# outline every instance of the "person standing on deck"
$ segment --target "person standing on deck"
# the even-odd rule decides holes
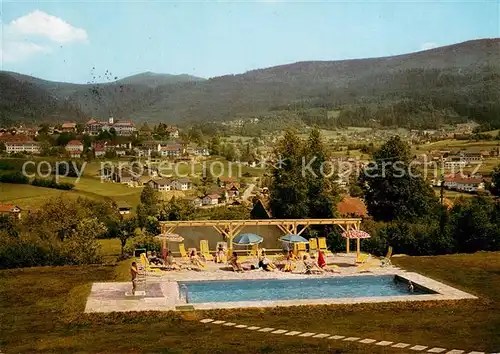
[[[138,271],[136,262],[132,262],[131,268],[130,269],[132,285],[132,295],[136,295],[135,294],[137,283],[137,277]]]

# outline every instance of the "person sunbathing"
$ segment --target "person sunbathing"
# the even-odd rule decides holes
[[[265,250],[262,250],[262,252],[259,258],[259,260],[258,267],[263,269],[266,271],[273,271],[277,268],[276,267],[269,259],[266,255]]]
[[[181,268],[180,267],[177,263],[174,257],[173,256],[171,251],[169,250],[167,254],[166,261],[166,265],[171,269],[177,270]]]
[[[223,246],[221,245],[219,245],[216,255],[216,262],[219,263],[225,263],[227,259],[226,254],[226,253]]]
[[[243,268],[241,264],[238,260],[238,256],[236,252],[234,252],[233,251],[232,256],[229,261],[229,263],[233,268],[233,270],[238,271],[243,271]]]
[[[303,258],[303,262],[305,267],[305,273],[308,274],[320,274],[324,272],[325,270],[318,266],[314,260],[312,259],[306,254]]]
[[[295,257],[293,253],[293,251],[289,251],[288,255],[287,253],[286,261],[284,266],[283,271],[288,272],[292,272],[295,268],[295,262],[294,264]]]
[[[197,251],[193,249],[191,252],[190,257],[190,259],[191,263],[201,269],[205,268],[205,265],[200,259],[196,252]]]

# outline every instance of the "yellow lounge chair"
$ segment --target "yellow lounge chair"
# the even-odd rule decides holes
[[[326,255],[331,254],[333,253],[329,251],[327,247],[326,240],[326,238],[324,237],[320,237],[317,239],[318,243],[318,249],[321,250],[322,253]]]
[[[181,257],[185,260],[189,260],[189,257],[186,251],[184,244],[179,244],[179,251],[181,255]]]
[[[370,257],[370,255],[365,253],[360,253],[356,258],[356,264],[362,264],[366,263],[366,262]]]
[[[140,256],[140,258],[141,264],[146,272],[162,272],[162,270],[158,267],[156,267],[152,266],[147,258],[145,253],[141,253]]]
[[[213,261],[213,257],[211,253],[210,255],[208,240],[201,240],[200,243],[200,253],[206,261]]]
[[[317,252],[318,250],[318,242],[317,238],[310,238],[309,241],[309,251],[310,253]]]
[[[304,243],[296,243],[294,246],[294,253],[297,258],[301,260],[302,260],[304,255],[307,254],[306,248],[306,244]]]
[[[247,261],[250,259],[252,259],[257,258],[260,252],[258,246],[258,244],[252,245],[252,248],[249,250],[247,255],[241,256],[238,257],[241,262]]]

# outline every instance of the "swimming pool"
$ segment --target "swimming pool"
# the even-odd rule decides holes
[[[302,299],[353,298],[358,297],[402,296],[428,294],[434,293],[418,286],[412,294],[408,291],[406,282],[400,281],[392,275],[382,276],[361,276],[293,279],[289,280],[253,280],[203,281],[178,282],[181,294],[187,287],[189,303],[233,302],[242,301],[287,300]]]

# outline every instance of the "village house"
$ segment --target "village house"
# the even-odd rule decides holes
[[[21,218],[21,214],[22,210],[21,208],[13,204],[0,204],[0,215],[5,215],[13,217],[19,219]]]
[[[166,131],[171,139],[175,139],[179,137],[179,132],[177,127],[173,126],[168,126],[166,129]]]
[[[106,147],[102,145],[95,145],[94,148],[94,154],[96,158],[104,157],[106,153]]]
[[[111,131],[113,128],[117,136],[131,136],[135,134],[137,130],[134,124],[129,120],[123,121],[119,121],[115,122],[114,117],[110,116],[107,122],[99,122],[94,119],[89,120],[86,124],[83,132],[89,135],[95,136],[104,131]]]
[[[464,167],[467,165],[467,161],[460,155],[450,155],[442,160],[444,160],[444,167],[447,169],[452,169],[457,168]]]
[[[127,215],[131,213],[132,207],[126,203],[118,203],[117,207],[120,214],[123,215]]]
[[[219,187],[225,188],[227,184],[228,185],[229,185],[233,183],[237,183],[237,179],[234,177],[230,177],[220,176],[218,179],[218,183]]]
[[[167,144],[166,146],[162,146],[160,149],[160,155],[163,157],[180,157],[182,154],[182,146],[179,144]]]
[[[478,178],[465,178],[463,179],[458,179],[455,181],[456,185],[456,189],[457,191],[470,192],[475,193],[479,191],[484,190],[484,183],[482,179]]]
[[[210,195],[206,195],[202,200],[202,205],[206,206],[217,205],[219,204],[220,195],[216,194],[208,194]]]
[[[236,198],[239,196],[240,192],[240,185],[237,183],[230,183],[225,186],[225,189],[226,199],[231,199]]]
[[[160,192],[164,192],[169,191],[172,189],[171,186],[172,181],[170,179],[162,178],[163,179],[154,180],[150,180],[148,183],[152,189],[153,188],[156,191]]]
[[[66,146],[65,148],[69,153],[72,158],[80,158],[83,152],[84,148],[84,147],[83,143],[77,140],[71,140]]]
[[[8,140],[5,141],[6,153],[10,154],[17,153],[22,153],[39,154],[41,150],[40,143],[31,140],[26,137],[22,136],[15,136],[15,138],[8,137]]]
[[[189,202],[196,208],[202,207],[203,205],[202,199],[198,197],[186,197],[185,200]]]
[[[207,148],[203,147],[198,147],[194,149],[194,155],[197,156],[210,156],[209,150]]]
[[[463,152],[461,155],[468,165],[469,164],[474,163],[478,163],[482,161],[483,159],[483,157],[481,153],[471,152]]]
[[[132,187],[136,185],[138,180],[137,176],[128,168],[124,167],[119,169],[116,165],[114,168],[110,168],[106,167],[102,170],[101,169],[101,174],[104,174],[104,178],[106,178],[114,182],[119,183],[126,184]]]
[[[77,129],[77,124],[73,122],[66,122],[62,124],[61,128],[61,132],[66,133],[76,133]]]
[[[183,178],[179,179],[174,179],[171,183],[171,189],[176,190],[184,191],[192,189],[191,188],[191,181],[187,178]]]

